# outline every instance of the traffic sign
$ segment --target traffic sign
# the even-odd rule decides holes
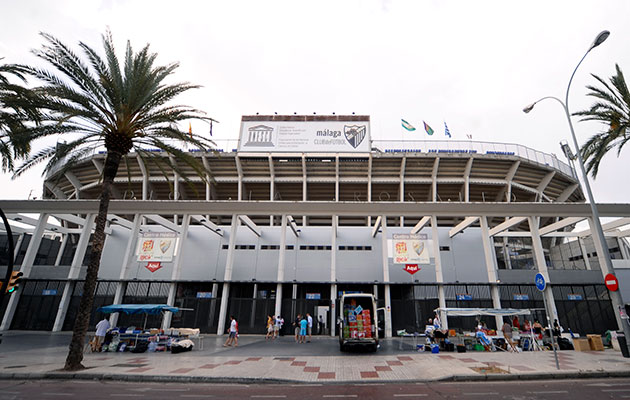
[[[539,291],[544,291],[546,287],[546,282],[544,277],[541,273],[537,273],[535,277],[535,282],[536,286]]]
[[[612,274],[610,273],[605,276],[605,285],[608,290],[613,291],[617,291],[619,287],[619,284],[617,278]]]

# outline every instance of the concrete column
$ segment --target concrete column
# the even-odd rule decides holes
[[[441,266],[441,258],[439,246],[439,234],[438,229],[437,216],[433,215],[432,214],[431,219],[432,237],[435,266],[436,280],[438,288],[438,292],[439,308],[446,309],[445,293],[442,267]],[[448,329],[448,320],[445,312],[441,312],[439,316],[444,329]]]
[[[336,293],[336,286],[335,282],[337,281],[336,274],[337,239],[338,219],[337,215],[332,215],[331,244],[331,255],[330,268],[331,294],[331,299],[332,303],[331,305],[330,320],[331,336],[335,336],[336,332],[336,325],[337,321],[335,305]]]
[[[607,243],[602,243],[602,240],[598,234],[592,216],[588,220],[592,239],[593,239],[602,275],[603,280],[607,274],[615,274],[615,270],[609,270],[607,261],[605,257],[609,252],[604,250],[603,246],[607,246]],[[628,330],[628,322],[621,319],[620,311],[614,308],[614,312],[619,329],[623,329],[627,339],[629,335]],[[621,290],[615,291],[608,291],[612,302],[613,308],[617,305],[623,306],[624,302],[621,296]],[[624,282],[620,282],[622,285]]]
[[[628,249],[625,244],[624,238],[620,237],[617,238],[618,246],[619,248],[623,259],[628,260],[626,259],[630,259],[630,255],[628,251]]]
[[[498,276],[493,241],[489,234],[489,228],[487,218],[486,216],[480,216],[480,222],[482,234],[482,243],[484,251],[485,261],[488,280],[490,287],[491,295],[493,303],[493,307],[497,309],[501,309],[500,295],[498,285]],[[496,325],[498,331],[503,325],[503,316],[495,316]]]
[[[543,274],[547,282],[547,288],[544,292],[545,297],[548,304],[551,309],[551,316],[548,316],[553,323],[553,319],[558,319],[558,315],[555,303],[547,266],[542,245],[541,238],[539,232],[539,217],[529,216],[528,221],[532,238],[532,246],[534,255],[534,259],[539,273]],[[532,276],[532,281],[533,283],[534,276]]]
[[[182,255],[188,232],[190,221],[190,215],[184,214],[182,217],[182,223],[180,231],[179,240],[177,244],[176,254],[173,261],[173,269],[167,302],[167,305],[174,306],[177,290],[177,282],[180,278],[182,262]],[[163,314],[162,329],[166,330],[170,327],[172,319],[172,312],[166,312]]]
[[[16,260],[20,250],[25,234],[23,233],[21,234],[20,234],[14,248],[14,261]]]
[[[229,293],[234,257],[235,241],[239,223],[238,215],[234,214],[232,216],[228,247],[228,254],[227,254],[223,288],[220,307],[217,335],[223,335],[225,330],[225,325],[227,314],[227,309],[229,298]]]
[[[89,241],[94,224],[95,214],[88,214],[85,219],[85,224],[82,229],[75,253],[73,258],[64,289],[58,308],[52,331],[57,332],[61,331],[67,312],[75,282],[78,279]]]
[[[585,267],[587,271],[592,269],[585,244],[583,238],[579,237],[581,238],[578,238],[578,243],[585,263]]]
[[[287,225],[288,219],[286,214],[283,214],[281,218],[281,230],[280,245],[278,262],[277,279],[276,299],[275,308],[275,315],[281,315],[282,297],[282,284],[284,280],[285,261],[286,251],[286,241]]]
[[[255,323],[256,306],[257,290],[257,283],[254,283],[252,299],[253,299],[252,304],[252,311],[250,315],[250,319],[249,324],[253,327]]]
[[[373,286],[373,294],[376,300],[377,298],[378,300],[378,286],[379,285],[375,284]]]
[[[381,220],[382,242],[382,261],[384,289],[385,305],[385,338],[392,338],[391,309],[391,297],[390,288],[388,252],[387,231],[387,220],[386,215],[382,215]]]
[[[20,268],[24,278],[28,278],[30,274],[33,264],[43,236],[49,215],[47,214],[41,214],[39,221],[33,233],[30,241],[23,261]],[[0,325],[0,331],[4,331],[9,329],[22,291],[19,290],[9,295],[9,299],[3,319]]]
[[[62,239],[58,253],[55,261],[54,266],[59,266],[68,241],[69,235],[70,234],[63,234]],[[21,244],[21,240],[17,242]]]
[[[336,336],[337,316],[336,304],[337,292],[337,286],[334,282],[331,285],[331,296],[330,319],[330,333],[332,337]]]
[[[135,250],[139,237],[141,226],[143,219],[142,215],[136,214],[134,217],[133,224],[121,266],[119,277],[120,282],[118,282],[114,298],[113,304],[122,304],[123,299],[127,286],[127,282],[124,280],[129,279],[127,275],[131,261],[131,260],[135,258]],[[112,313],[109,320],[112,327],[118,326],[117,324],[119,313]]]

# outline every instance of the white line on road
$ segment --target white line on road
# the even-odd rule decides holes
[[[321,397],[326,398],[355,398],[359,396],[355,395],[324,395]]]
[[[58,396],[74,396],[74,394],[72,393],[63,393],[53,392],[49,392],[47,393],[42,393],[43,395]]]
[[[428,395],[424,393],[416,393],[414,394],[395,394],[392,396],[397,397],[424,397]]]
[[[600,391],[605,392],[626,392],[630,391],[630,389],[603,389]]]
[[[288,396],[284,395],[252,395],[251,398],[285,398]]]
[[[123,394],[110,394],[110,397],[145,397],[145,394],[132,394],[127,393]]]
[[[204,398],[215,397],[212,395],[194,395],[187,394],[189,395],[180,395],[180,397],[185,398]]]
[[[319,387],[324,385],[322,384],[304,384],[300,385],[299,384],[295,385],[291,385],[291,387]],[[280,385],[278,386],[283,386],[281,385]]]
[[[526,393],[535,394],[565,394],[569,392],[567,391],[529,391]]]
[[[461,393],[464,395],[473,395],[477,396],[484,395],[498,395],[498,392],[478,392],[472,393],[473,392],[469,393]]]

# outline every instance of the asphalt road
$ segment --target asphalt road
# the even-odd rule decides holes
[[[607,379],[603,380],[559,381],[527,381],[505,382],[396,384],[363,384],[359,382],[351,385],[323,384],[280,385],[276,384],[250,385],[163,383],[131,383],[107,381],[0,381],[0,399],[92,399],[96,400],[129,399],[167,399],[171,400],[200,399],[297,399],[301,400],[352,399],[362,400],[401,399],[516,399],[520,400],[531,399],[578,400],[585,399],[619,399],[630,398],[630,379]]]

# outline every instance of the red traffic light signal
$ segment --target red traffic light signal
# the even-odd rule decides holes
[[[6,293],[12,293],[18,289],[20,284],[22,280],[23,273],[18,271],[13,271],[12,273],[6,289]]]

